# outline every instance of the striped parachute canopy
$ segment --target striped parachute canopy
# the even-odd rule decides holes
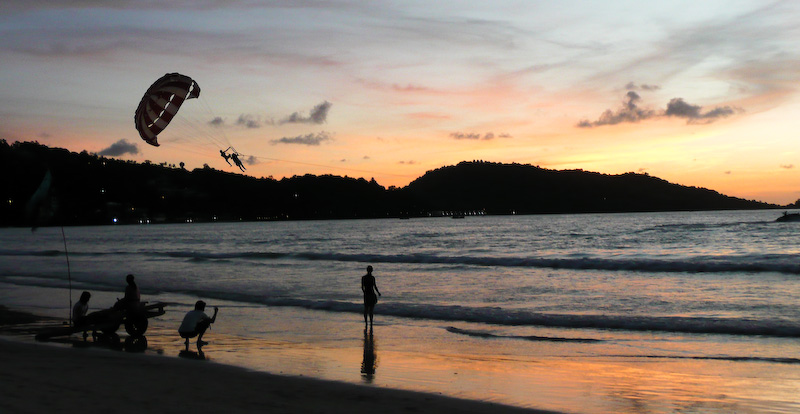
[[[171,73],[165,75],[152,84],[145,93],[135,113],[135,126],[143,140],[154,146],[158,146],[157,137],[167,126],[176,114],[185,100],[199,97],[200,89],[196,82],[189,77],[178,73]]]

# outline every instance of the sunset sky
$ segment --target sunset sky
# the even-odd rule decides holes
[[[792,1],[365,1],[93,1],[3,0],[0,9],[0,140],[27,141],[130,160],[232,170],[219,155],[219,150],[232,145],[247,163],[247,173],[255,177],[330,174],[376,179],[383,186],[404,186],[429,170],[467,160],[531,164],[552,169],[581,169],[605,173],[644,172],[678,184],[710,188],[728,195],[782,204],[800,199],[800,2]],[[160,148],[147,145],[134,129],[133,114],[146,89],[162,74],[178,72],[192,77],[202,88],[200,99],[187,101],[169,127],[159,136]]]

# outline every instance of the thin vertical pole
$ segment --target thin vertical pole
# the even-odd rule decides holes
[[[71,272],[69,256],[65,234],[63,224],[61,227],[62,238],[64,246],[67,266],[68,273],[69,291],[69,320],[71,326],[72,324],[72,312],[71,314],[72,306],[72,291],[71,276]]]

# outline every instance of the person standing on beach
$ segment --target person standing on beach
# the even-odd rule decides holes
[[[370,264],[367,268],[367,275],[362,276],[361,285],[362,292],[364,293],[364,314],[365,324],[367,324],[367,319],[369,316],[369,324],[372,325],[374,307],[377,302],[378,298],[381,294],[377,287],[375,278],[372,274],[373,268]]]
[[[196,302],[194,310],[188,312],[185,316],[178,330],[181,337],[185,339],[185,344],[188,351],[189,339],[197,336],[197,344],[198,348],[208,344],[202,338],[206,330],[215,322],[219,308],[215,307],[213,317],[210,317],[204,312],[206,305],[205,301],[200,300]]]

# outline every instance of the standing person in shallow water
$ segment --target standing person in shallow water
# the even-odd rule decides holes
[[[372,325],[374,307],[377,302],[377,297],[382,295],[377,287],[375,278],[372,274],[373,268],[370,264],[367,268],[367,274],[362,277],[361,284],[361,288],[364,294],[364,314],[365,324],[367,323],[367,319],[369,316],[369,324]]]

